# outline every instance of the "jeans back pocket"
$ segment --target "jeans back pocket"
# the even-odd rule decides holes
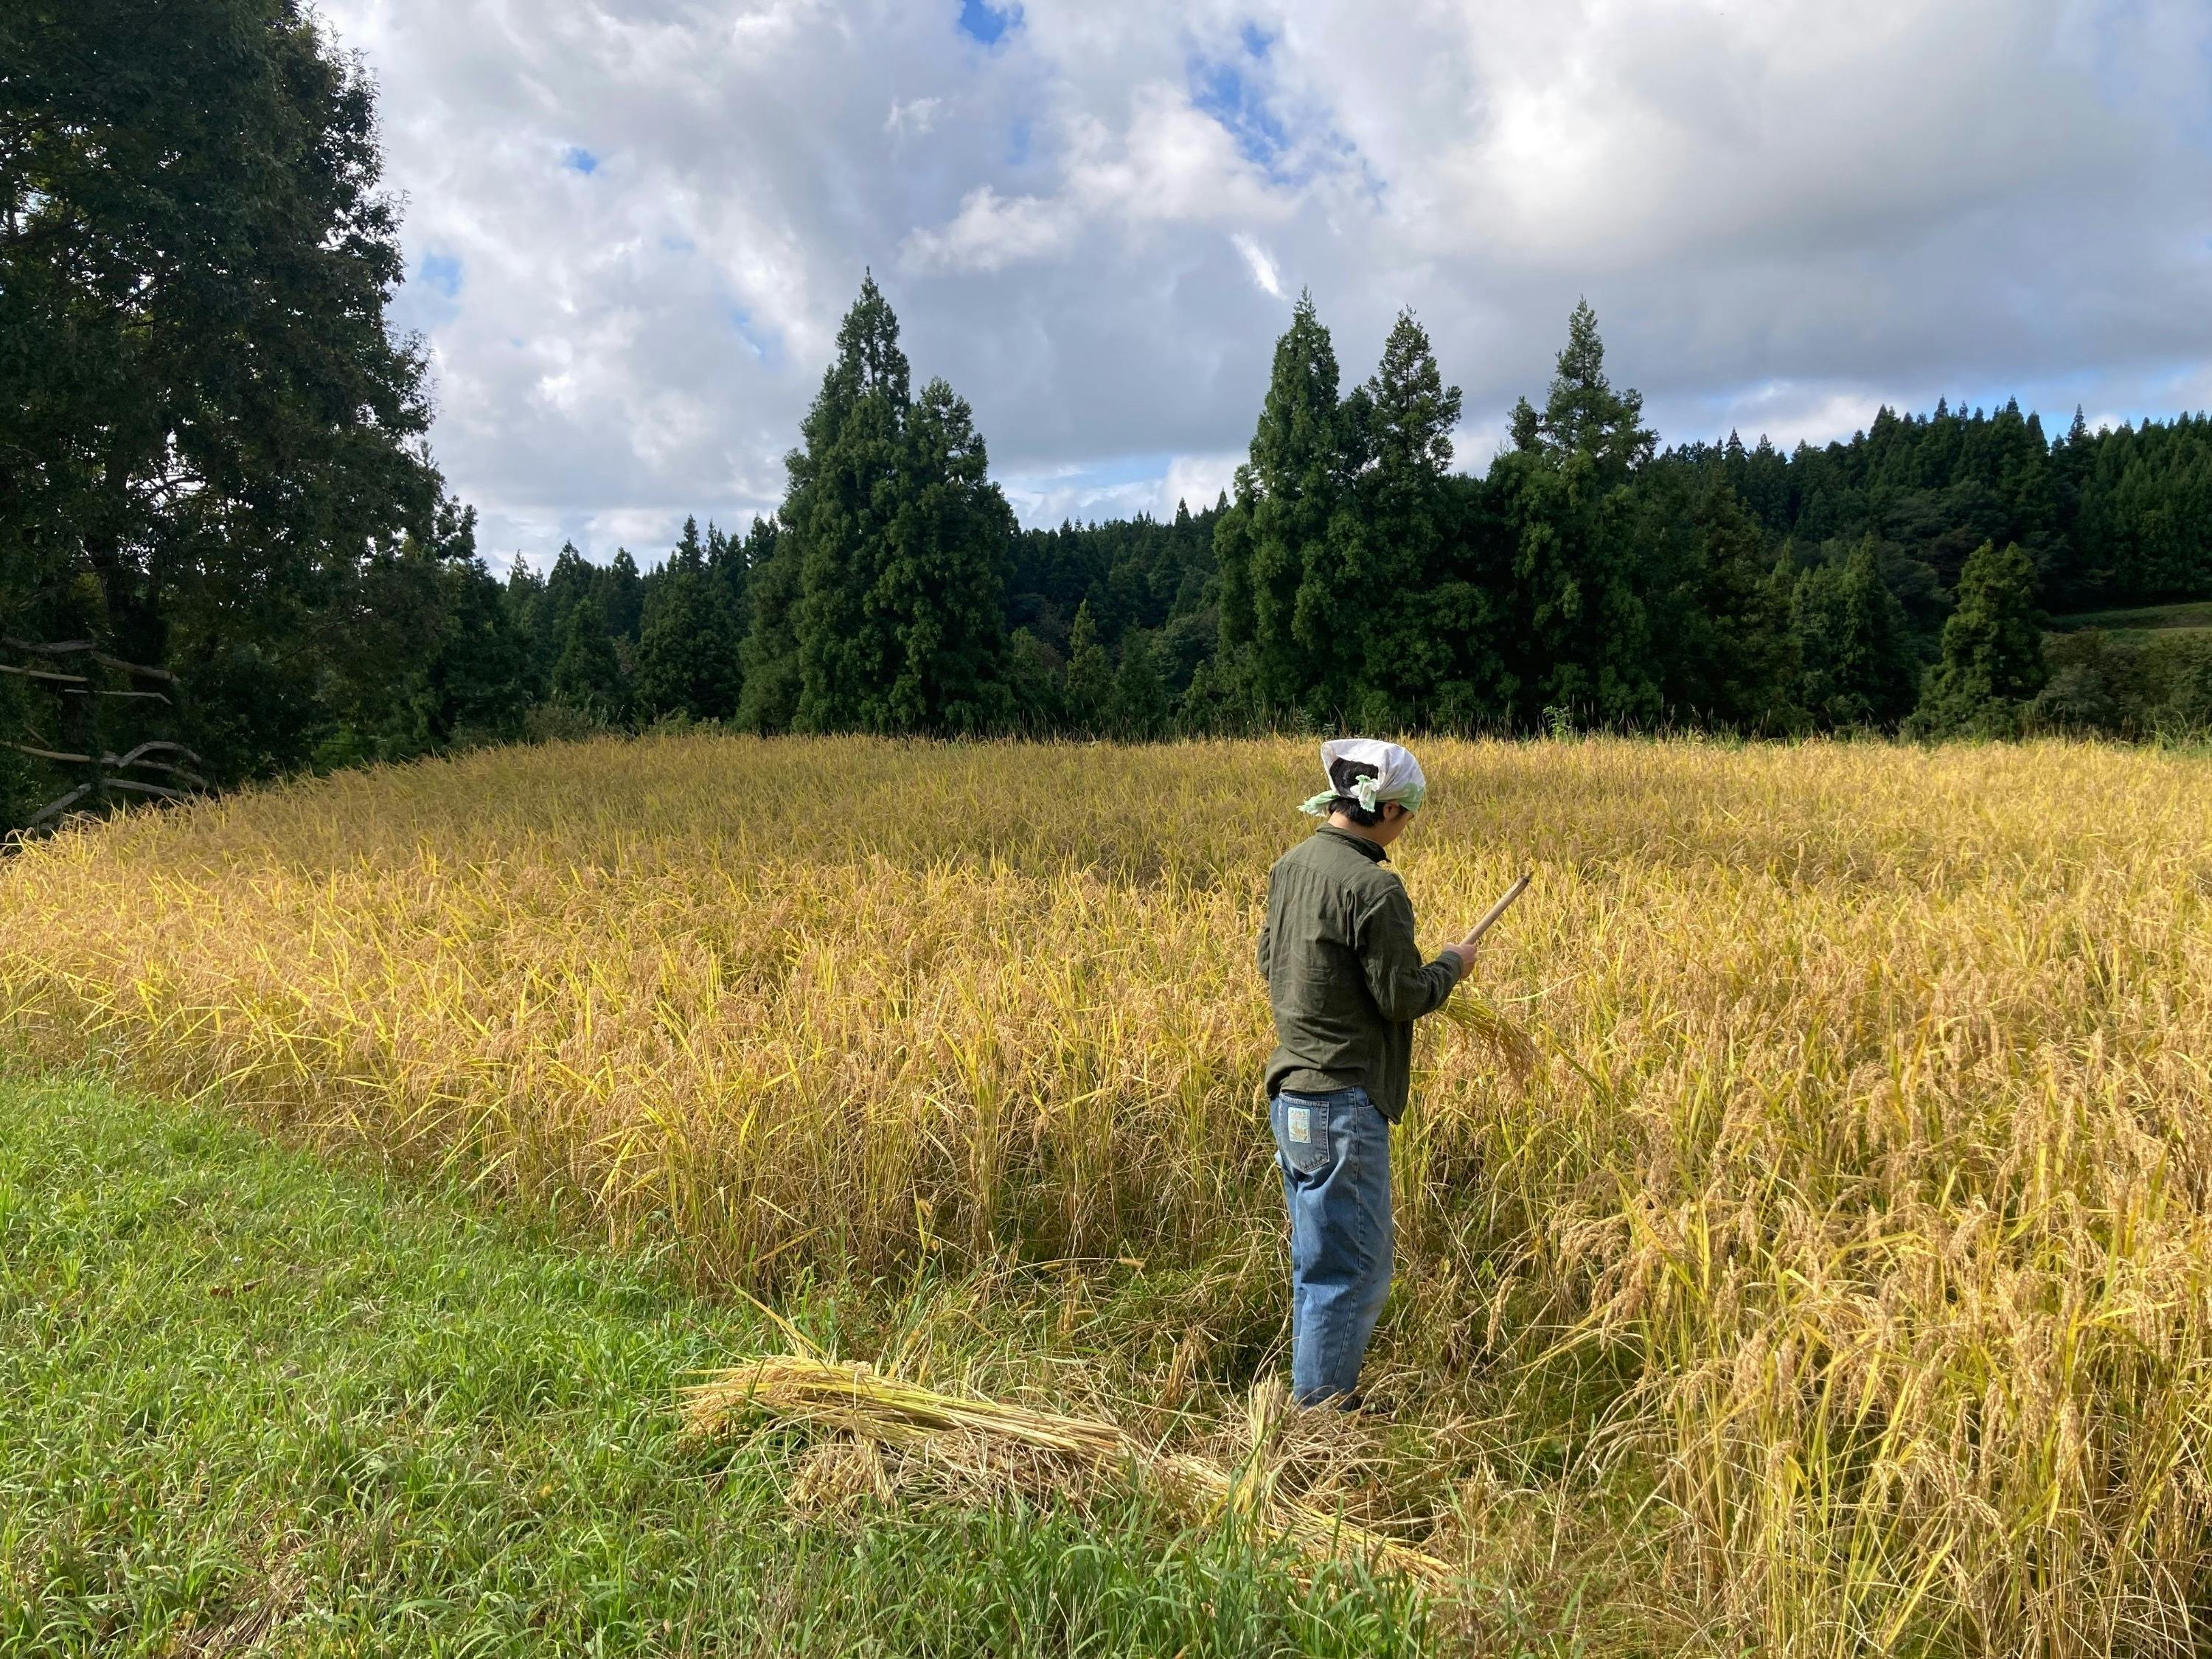
[[[1300,1096],[1285,1092],[1274,1097],[1271,1118],[1279,1154],[1288,1166],[1304,1176],[1316,1173],[1331,1163],[1331,1099],[1327,1097]]]

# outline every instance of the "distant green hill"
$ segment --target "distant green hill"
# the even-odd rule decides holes
[[[2212,600],[2193,600],[2148,607],[2075,613],[2051,618],[2050,631],[2062,634],[2098,629],[2138,641],[2151,634],[2179,631],[2197,633],[2212,632]]]

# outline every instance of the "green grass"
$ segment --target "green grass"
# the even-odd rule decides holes
[[[2212,632],[2212,600],[2175,603],[2160,606],[2079,613],[2051,617],[2049,627],[2053,633],[2068,633],[2098,629],[2139,641],[2145,635],[2174,630]]]
[[[1086,1514],[1024,1504],[872,1505],[802,1519],[784,1496],[801,1443],[787,1431],[709,1446],[678,1434],[672,1396],[696,1370],[781,1346],[759,1316],[686,1297],[641,1262],[581,1251],[534,1225],[483,1212],[463,1194],[399,1184],[279,1147],[206,1115],[145,1103],[90,1082],[0,1082],[0,1656],[212,1654],[1395,1654],[1433,1646],[1432,1620],[1404,1590],[1332,1573],[1303,1588],[1275,1558],[1224,1533],[1180,1531],[1136,1493],[1101,1498]]]

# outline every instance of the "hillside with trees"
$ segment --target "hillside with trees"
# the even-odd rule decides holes
[[[1147,738],[1272,727],[1498,731],[1692,728],[1773,737],[1851,729],[1934,736],[2068,730],[2138,737],[2212,723],[2212,633],[2044,632],[2045,617],[2212,597],[2212,424],[2202,415],[2051,436],[2018,407],[1881,414],[1851,440],[1784,451],[1762,439],[1661,447],[1635,391],[1614,386],[1595,313],[1578,304],[1541,402],[1520,401],[1499,455],[1460,457],[1451,437],[1465,410],[1417,318],[1399,316],[1364,379],[1346,368],[1310,295],[1294,307],[1232,491],[1173,515],[1022,531],[994,482],[971,407],[940,379],[915,390],[890,302],[865,280],[791,454],[781,507],[743,529],[688,522],[675,549],[594,564],[565,546],[545,568],[493,575],[429,456],[424,356],[386,318],[404,267],[366,80],[294,0],[198,0],[151,13],[100,0],[10,8],[0,27],[0,820],[9,823],[258,778],[537,736],[692,720],[779,731]]]
[[[753,730],[1054,733],[1131,738],[1261,729],[1702,729],[1770,737],[1856,730],[1931,736],[2198,729],[2212,716],[2212,635],[2045,635],[2048,611],[2148,605],[2212,593],[2212,544],[2192,503],[2212,471],[2212,427],[2201,416],[2092,432],[2080,419],[2055,442],[2019,407],[1880,416],[1850,441],[1784,453],[1763,440],[1660,448],[1635,391],[1613,386],[1595,313],[1578,305],[1543,401],[1510,412],[1511,444],[1479,474],[1455,471],[1451,433],[1462,410],[1416,318],[1400,316],[1370,377],[1346,390],[1330,333],[1305,297],[1278,343],[1269,388],[1232,491],[1195,513],[1016,532],[982,469],[982,441],[949,388],[967,473],[901,448],[915,423],[890,312],[872,281],[850,315],[779,512],[738,538],[689,525],[675,556],[641,577],[627,553],[599,568],[565,549],[546,580],[518,567],[507,587],[511,614],[548,655],[586,635],[606,684],[572,678],[532,693],[574,714],[616,721],[723,718],[729,694],[639,702],[650,652],[633,618],[702,562],[715,617],[684,629],[688,641],[738,639],[737,723]],[[944,691],[901,641],[958,637],[975,677]],[[888,387],[870,450],[856,451],[847,404],[878,374]],[[817,479],[836,479],[851,501],[823,501]]]

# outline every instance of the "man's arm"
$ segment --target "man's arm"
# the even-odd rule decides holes
[[[1257,941],[1256,954],[1258,970],[1263,981],[1272,981],[1272,946],[1273,895],[1272,884]]]
[[[1413,908],[1402,887],[1395,885],[1367,918],[1361,930],[1360,956],[1370,993],[1384,1018],[1395,1023],[1413,1020],[1435,1010],[1445,1001],[1464,972],[1462,958],[1449,951],[1424,964],[1417,950]]]

